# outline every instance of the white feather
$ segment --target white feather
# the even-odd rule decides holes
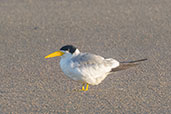
[[[114,59],[110,58],[111,59],[104,59],[104,58],[100,56],[87,53],[81,53],[78,49],[74,52],[76,53],[71,54],[67,52],[62,56],[61,55],[60,66],[61,68],[65,75],[66,75],[74,80],[87,83],[93,85],[97,85],[103,81],[110,72],[112,68],[115,68],[119,66],[119,62]]]

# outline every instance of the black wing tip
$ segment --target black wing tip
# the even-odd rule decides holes
[[[133,63],[140,62],[148,60],[146,57],[145,59],[141,59],[132,61],[125,61],[119,63]]]
[[[140,62],[148,60],[147,59],[146,57],[145,59],[141,59],[133,61],[130,61],[130,63]]]
[[[136,60],[137,62],[149,60],[146,58],[144,59]]]
[[[144,61],[149,59],[146,58],[144,59],[140,59]]]

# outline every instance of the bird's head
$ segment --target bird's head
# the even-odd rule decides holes
[[[60,50],[50,54],[44,58],[50,58],[58,56],[71,56],[75,54],[79,53],[79,50],[75,47],[72,45],[66,45],[61,48],[60,49]]]

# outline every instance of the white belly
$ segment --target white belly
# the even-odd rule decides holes
[[[60,62],[60,66],[65,75],[76,81],[83,82],[93,85],[97,85],[103,81],[109,73],[101,72],[94,72],[90,69],[86,68],[87,69],[81,69],[77,67],[73,67],[72,64],[72,63],[65,61],[61,60]]]

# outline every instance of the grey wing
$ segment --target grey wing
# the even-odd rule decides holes
[[[116,67],[119,66],[119,62],[113,59],[104,59],[103,57],[96,55],[85,53],[83,53],[79,55],[75,57],[74,57],[71,59],[72,63],[72,67],[75,74],[73,75],[76,75],[82,79],[80,80],[82,80],[90,84],[98,85],[97,84],[99,83],[110,73],[111,69]]]
[[[78,55],[79,56],[74,57],[71,59],[76,66],[79,67],[88,66],[86,67],[90,66],[89,67],[93,65],[102,64],[104,60],[104,58],[100,56],[92,54],[86,53],[82,53]]]
[[[72,59],[74,67],[84,68],[85,70],[85,68],[90,69],[94,69],[98,71],[99,70],[105,70],[104,68],[108,69],[107,70],[107,72],[109,68],[110,70],[116,66],[117,66],[119,65],[116,65],[120,63],[113,59],[105,59],[102,57],[101,56],[88,53],[82,53],[77,56],[73,58]]]

